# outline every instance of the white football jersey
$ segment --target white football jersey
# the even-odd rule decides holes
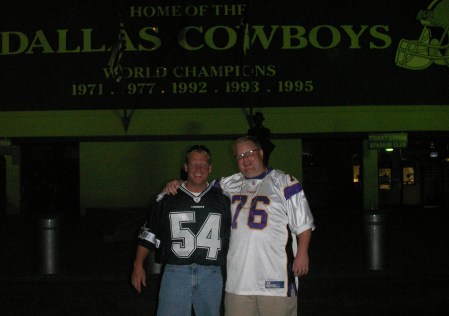
[[[231,198],[232,224],[230,244],[227,259],[227,274],[226,291],[234,294],[245,295],[297,296],[297,285],[291,269],[297,245],[295,236],[306,230],[315,228],[312,214],[302,188],[297,179],[279,170],[269,168],[266,173],[254,178],[247,179],[240,173],[221,179],[218,185]]]

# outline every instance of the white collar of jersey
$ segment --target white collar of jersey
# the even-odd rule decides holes
[[[207,188],[202,192],[198,194],[190,191],[185,187],[185,182],[181,184],[182,185],[178,188],[180,189],[185,193],[191,197],[197,203],[199,203],[202,197],[203,196],[213,187],[207,183]]]
[[[256,179],[256,180],[260,179],[264,179],[266,175],[270,173],[273,169],[271,167],[267,167],[265,170],[265,171],[258,175],[254,177],[243,177],[247,180],[252,180]]]

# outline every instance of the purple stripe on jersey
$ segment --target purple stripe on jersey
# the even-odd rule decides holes
[[[284,191],[284,196],[287,200],[294,195],[302,191],[302,186],[298,183],[296,183],[291,186],[285,188]]]

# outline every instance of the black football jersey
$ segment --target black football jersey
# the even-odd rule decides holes
[[[151,211],[150,217],[141,229],[139,236],[139,244],[148,248],[157,248],[161,259],[163,263],[182,265],[192,264],[209,265],[225,265],[229,241],[231,220],[230,205],[229,199],[217,188],[210,186],[198,196],[193,195],[181,185],[176,195],[165,195],[159,196]]]

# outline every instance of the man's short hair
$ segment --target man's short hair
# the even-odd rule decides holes
[[[186,152],[185,163],[188,164],[190,158],[190,154],[193,152],[195,152],[202,153],[206,155],[208,159],[208,163],[211,164],[212,162],[211,157],[211,153],[209,149],[206,146],[202,145],[193,145],[189,147]]]
[[[256,137],[248,135],[247,135],[239,137],[237,140],[235,140],[233,147],[235,151],[235,149],[236,145],[243,142],[252,142],[257,148],[261,148],[261,146],[260,141]]]

